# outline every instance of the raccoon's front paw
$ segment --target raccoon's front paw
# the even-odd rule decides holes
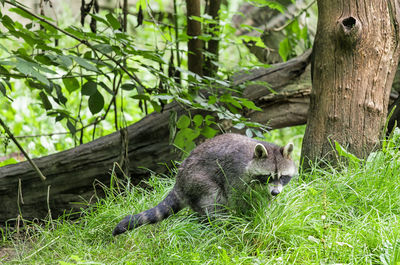
[[[113,236],[116,236],[125,232],[128,230],[129,230],[129,225],[131,221],[132,216],[130,215],[129,215],[124,218],[124,219],[120,221],[114,229],[112,233]]]

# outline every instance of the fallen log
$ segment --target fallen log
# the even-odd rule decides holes
[[[51,213],[53,217],[58,216],[64,212],[77,211],[91,199],[95,191],[94,186],[97,181],[108,185],[110,181],[110,172],[115,162],[121,163],[129,172],[134,183],[138,182],[149,172],[142,168],[148,168],[156,172],[166,172],[165,163],[178,159],[180,155],[169,143],[169,132],[168,125],[170,113],[175,110],[178,116],[188,112],[182,106],[176,103],[167,104],[162,113],[153,113],[122,131],[111,134],[75,148],[44,157],[33,159],[46,177],[46,181],[41,181],[29,164],[26,162],[0,167],[0,223],[4,223],[8,220],[14,221],[19,215],[26,219],[43,218]],[[269,83],[270,87],[254,84],[245,88],[243,96],[255,101],[264,111],[260,112],[251,111],[244,115],[261,123],[267,123],[272,129],[305,123],[308,106],[308,91],[311,87],[309,79],[309,71],[305,71],[310,59],[310,51],[285,63],[281,63],[267,69],[256,69],[247,73],[241,73],[234,79],[237,84],[250,81],[263,81]],[[201,110],[190,110],[191,114],[208,114]],[[271,90],[277,92],[272,95]]]

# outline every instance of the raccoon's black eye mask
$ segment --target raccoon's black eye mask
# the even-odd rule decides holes
[[[261,183],[271,183],[273,180],[272,176],[270,175],[272,174],[269,174],[265,175],[256,175],[255,178],[256,179]]]
[[[281,179],[282,185],[287,185],[290,181],[292,178],[291,176],[283,175],[285,176],[281,176],[280,181]]]

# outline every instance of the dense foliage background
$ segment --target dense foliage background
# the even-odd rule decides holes
[[[244,42],[251,42],[262,48],[267,48],[260,36],[242,35],[236,34],[241,30],[261,33],[263,29],[244,23],[235,28],[232,23],[233,15],[240,16],[239,7],[245,1],[229,1],[221,5],[219,26],[213,29],[217,34],[213,35],[206,28],[215,21],[205,15],[194,19],[202,22],[205,28],[202,38],[205,42],[215,37],[219,42],[218,58],[208,55],[219,70],[211,77],[201,77],[187,70],[187,52],[186,43],[189,38],[186,33],[185,1],[161,1],[136,1],[127,6],[127,17],[123,6],[115,4],[108,8],[97,8],[94,1],[85,4],[86,10],[78,10],[79,6],[58,3],[57,11],[50,8],[51,2],[41,2],[44,7],[38,7],[36,12],[15,1],[1,1],[0,23],[2,27],[0,38],[0,117],[29,154],[36,157],[70,148],[108,134],[137,121],[153,111],[162,111],[165,104],[174,100],[189,107],[208,109],[218,114],[219,120],[231,120],[238,128],[249,127],[247,134],[261,136],[263,125],[252,122],[242,117],[239,110],[243,108],[258,109],[252,102],[240,97],[240,87],[234,87],[229,80],[234,73],[259,66],[269,66],[260,61],[245,47]],[[310,4],[307,9],[290,12],[292,18],[280,30],[285,34],[279,45],[279,53],[284,61],[310,47],[312,36],[308,34],[308,27],[315,28],[315,12]],[[201,134],[211,138],[218,130],[218,125],[212,117],[171,117],[172,136],[171,141],[177,148],[188,151],[193,147],[193,140]],[[0,165],[14,163],[23,158],[4,130],[0,128],[2,143]],[[255,6],[267,6],[281,14],[290,13],[283,4],[272,1],[252,1]],[[208,91],[206,95],[198,91]]]

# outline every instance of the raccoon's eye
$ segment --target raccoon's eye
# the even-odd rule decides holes
[[[292,177],[288,175],[283,175],[285,176],[281,176],[280,180],[282,184],[283,185],[287,185],[290,181]]]

